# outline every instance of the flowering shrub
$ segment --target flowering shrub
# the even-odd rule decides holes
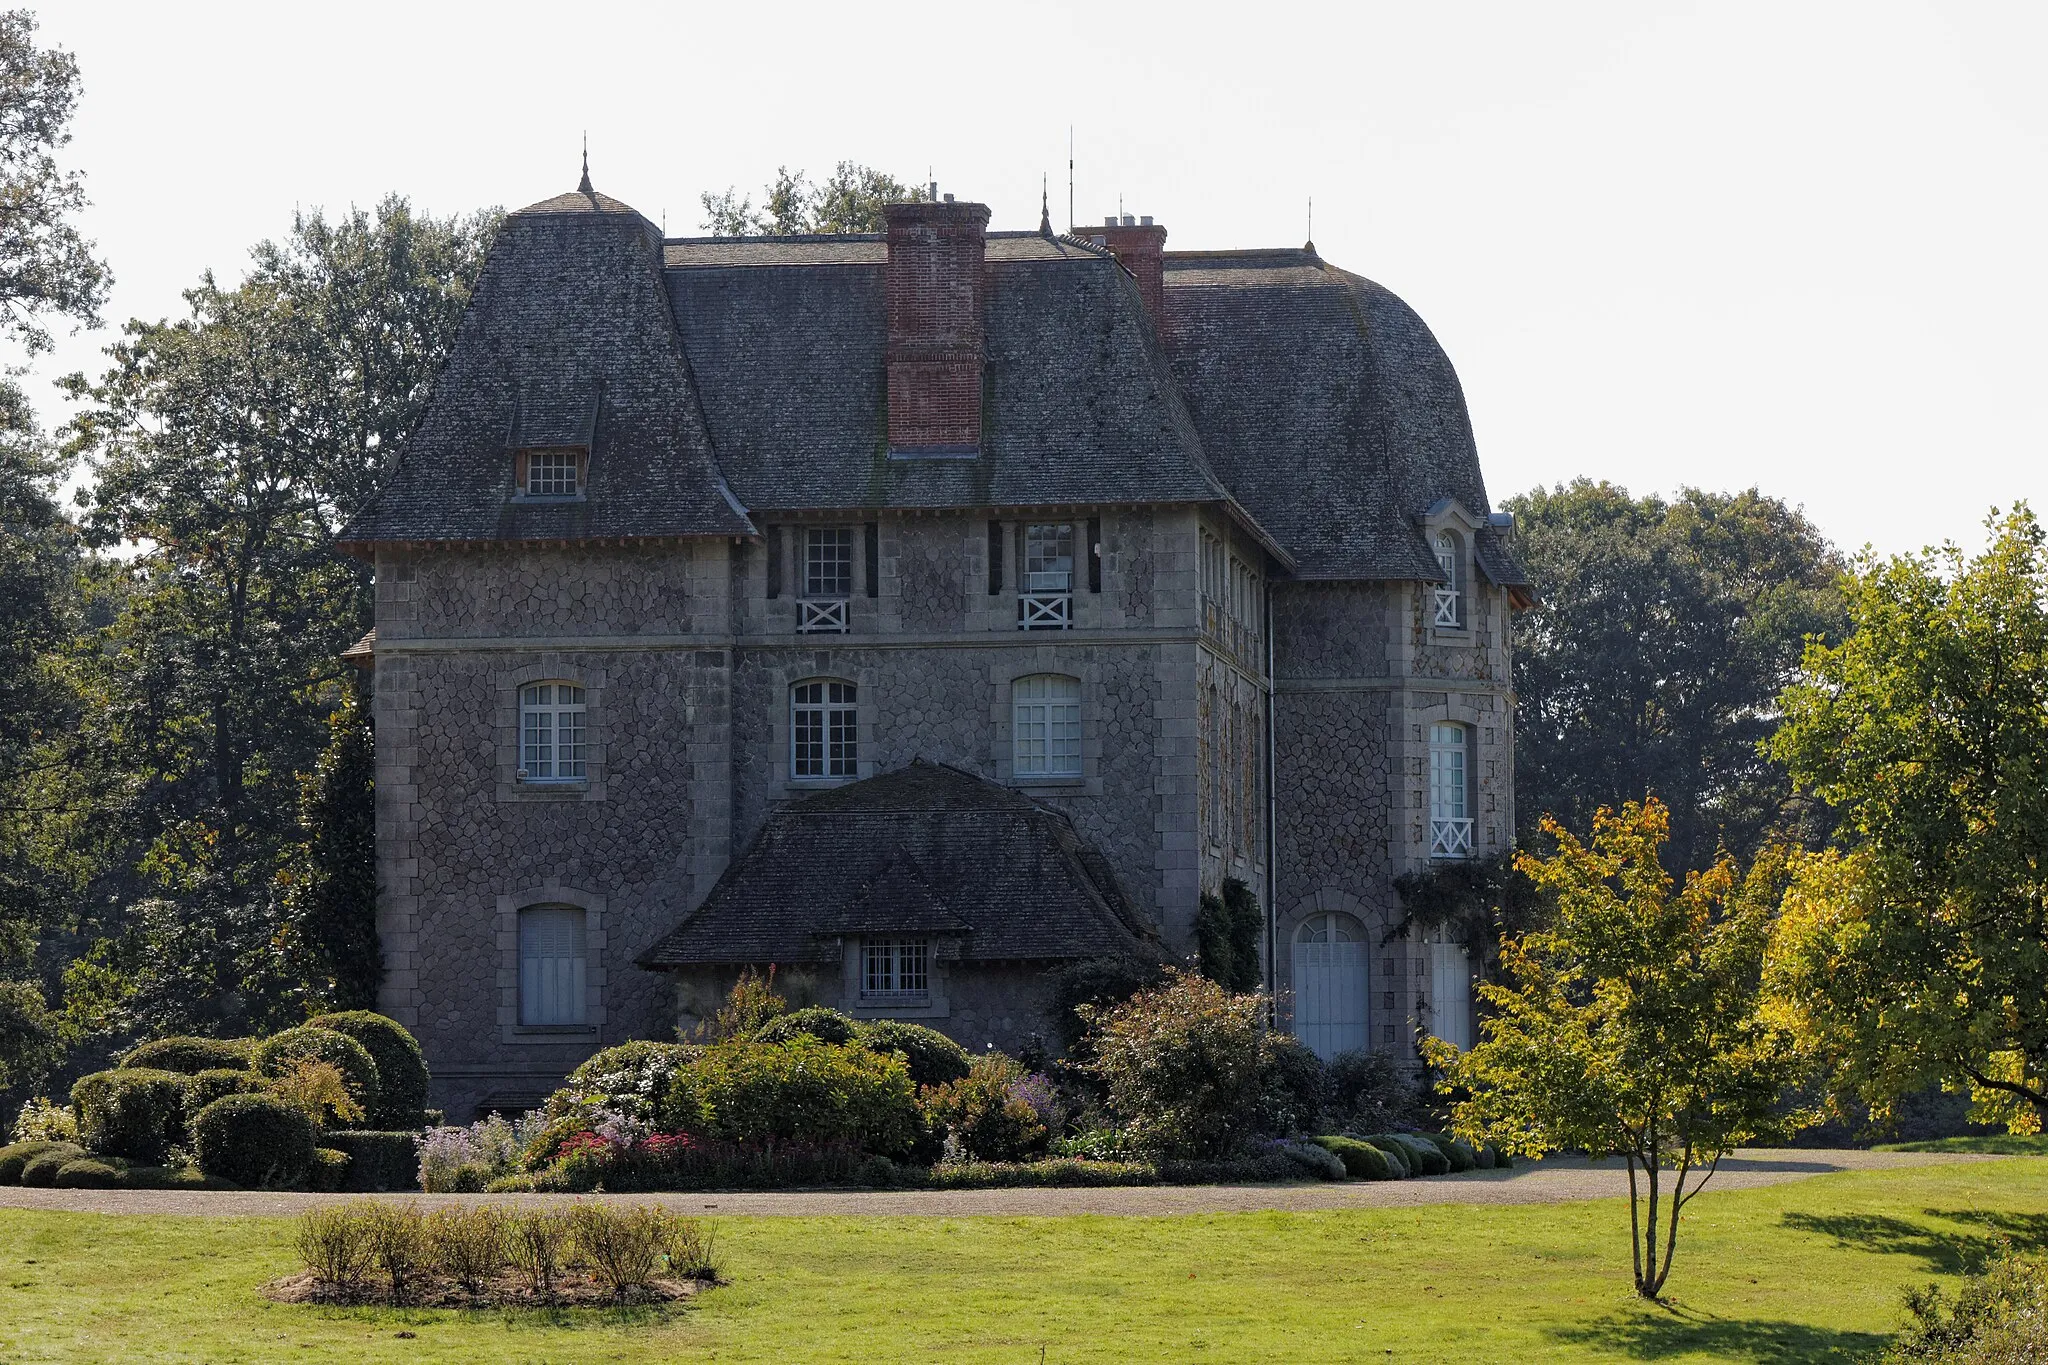
[[[57,1105],[46,1097],[37,1097],[26,1100],[15,1120],[11,1136],[12,1142],[41,1141],[56,1141],[77,1142],[78,1129],[73,1109],[68,1106]]]
[[[1108,1009],[1084,1004],[1078,1011],[1090,1029],[1091,1071],[1105,1083],[1109,1108],[1124,1124],[1138,1148],[1169,1157],[1211,1158],[1228,1155],[1262,1128],[1267,1097],[1262,1037],[1267,1000],[1256,994],[1234,995],[1194,973],[1169,969],[1165,983]]]
[[[922,1098],[928,1114],[946,1125],[961,1154],[977,1161],[1022,1161],[1043,1152],[1053,1132],[1039,1106],[1044,1104],[1056,1123],[1062,1120],[1049,1083],[1041,1076],[1027,1076],[1019,1063],[1002,1054],[992,1053],[973,1059],[968,1076],[944,1086],[927,1088]]]
[[[598,1110],[611,1111],[650,1125],[662,1126],[667,1117],[662,1107],[676,1073],[702,1051],[696,1046],[636,1040],[599,1051],[572,1072],[563,1087],[552,1095],[545,1109],[549,1118],[576,1118],[594,1124]]]
[[[533,1115],[514,1122],[495,1114],[466,1127],[447,1126],[430,1129],[415,1140],[419,1155],[421,1188],[430,1193],[479,1192],[492,1180],[512,1172],[545,1120]]]

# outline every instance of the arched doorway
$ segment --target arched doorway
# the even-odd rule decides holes
[[[1361,924],[1349,915],[1334,913],[1311,914],[1297,929],[1291,947],[1292,982],[1294,993],[1294,1032],[1320,1057],[1326,1060],[1343,1052],[1365,1048],[1368,1038],[1366,945]]]

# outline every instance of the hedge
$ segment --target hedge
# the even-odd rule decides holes
[[[160,1163],[171,1147],[182,1142],[186,1134],[185,1089],[188,1077],[172,1071],[141,1068],[119,1068],[85,1075],[74,1084],[71,1092],[81,1143],[95,1154],[121,1156],[147,1163]]]
[[[412,1034],[393,1019],[370,1011],[357,1010],[323,1014],[310,1020],[308,1026],[328,1029],[352,1038],[368,1052],[376,1065],[380,1088],[376,1106],[366,1105],[366,1126],[389,1130],[421,1126],[428,1097],[429,1073],[419,1044]]]
[[[713,1046],[675,1075],[665,1109],[684,1130],[728,1142],[822,1144],[849,1142],[869,1153],[897,1158],[913,1151],[925,1129],[904,1062],[856,1047],[835,1046],[801,1034],[787,1043],[727,1043]]]
[[[883,1019],[866,1023],[859,1029],[857,1040],[861,1046],[880,1054],[898,1054],[904,1058],[912,1082],[917,1086],[942,1085],[965,1078],[970,1068],[970,1056],[960,1044],[935,1029],[898,1020]]]
[[[232,1095],[212,1102],[196,1115],[191,1126],[200,1168],[205,1174],[246,1186],[285,1187],[303,1182],[315,1159],[315,1128],[304,1112],[266,1094]]]
[[[1444,1134],[1432,1133],[1420,1133],[1415,1135],[1434,1146],[1448,1163],[1450,1172],[1455,1174],[1469,1172],[1477,1167],[1476,1157],[1469,1147]]]
[[[1318,1136],[1309,1141],[1337,1156],[1342,1162],[1346,1172],[1351,1178],[1365,1180],[1388,1180],[1398,1178],[1384,1152],[1374,1145],[1360,1140],[1339,1136]]]
[[[348,1153],[329,1147],[316,1147],[308,1176],[308,1187],[312,1190],[322,1192],[336,1192],[345,1188],[347,1170],[352,1163]]]
[[[74,1144],[57,1144],[29,1158],[22,1168],[20,1182],[24,1186],[43,1188],[51,1187],[59,1170],[71,1161],[88,1155],[84,1149]]]
[[[114,1164],[119,1158],[100,1159],[88,1156],[71,1159],[57,1170],[52,1183],[57,1188],[109,1189],[121,1186],[127,1167],[125,1162],[119,1165]]]
[[[209,1103],[231,1094],[258,1093],[265,1089],[267,1079],[252,1069],[207,1069],[186,1078],[184,1093],[184,1108],[188,1121]]]
[[[786,1043],[801,1035],[813,1037],[826,1043],[843,1046],[856,1041],[858,1025],[852,1018],[828,1007],[810,1006],[777,1017],[762,1026],[753,1036],[753,1041],[763,1043]]]
[[[1388,1140],[1398,1143],[1411,1158],[1410,1165],[1415,1174],[1431,1176],[1449,1174],[1451,1170],[1450,1160],[1434,1144],[1415,1134],[1391,1133],[1383,1136]],[[1381,1137],[1376,1135],[1368,1140],[1377,1144]]]
[[[54,1149],[61,1148],[82,1153],[83,1148],[74,1143],[51,1140],[29,1140],[0,1147],[0,1185],[17,1185],[22,1183],[23,1168],[32,1159]]]
[[[143,1043],[126,1053],[119,1062],[117,1069],[155,1069],[189,1074],[218,1069],[248,1069],[253,1040],[247,1039],[228,1040],[191,1036],[171,1036]]]
[[[376,1062],[367,1049],[354,1038],[331,1029],[303,1026],[279,1033],[261,1042],[253,1053],[256,1069],[266,1076],[279,1077],[299,1058],[313,1058],[331,1063],[341,1072],[350,1094],[369,1114],[381,1104],[381,1080]]]
[[[1384,1135],[1370,1135],[1360,1140],[1378,1149],[1388,1162],[1392,1177],[1396,1179],[1408,1179],[1418,1174],[1412,1156],[1405,1147]]]
[[[350,1158],[342,1188],[352,1192],[369,1192],[418,1189],[419,1152],[412,1132],[342,1130],[324,1133],[320,1139],[326,1147],[345,1153]]]

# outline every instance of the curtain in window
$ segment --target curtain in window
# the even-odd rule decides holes
[[[582,1025],[585,1021],[586,956],[585,911],[574,907],[533,907],[519,911],[520,991],[520,1023],[529,1026]]]
[[[1013,773],[1018,776],[1081,776],[1081,752],[1080,683],[1074,678],[1058,675],[1038,675],[1017,680],[1013,687],[1014,714],[1013,733]]]

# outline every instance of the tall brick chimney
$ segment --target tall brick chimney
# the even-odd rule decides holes
[[[886,282],[887,324],[888,442],[891,450],[967,453],[980,447],[984,364],[985,234],[991,211],[983,204],[952,201],[950,197],[942,201],[885,205],[887,251]]]
[[[1108,218],[1101,229],[1092,235],[1099,244],[1107,247],[1117,259],[1135,278],[1142,301],[1157,330],[1164,332],[1163,297],[1163,253],[1167,230],[1147,217],[1140,220],[1127,215],[1120,219]]]

